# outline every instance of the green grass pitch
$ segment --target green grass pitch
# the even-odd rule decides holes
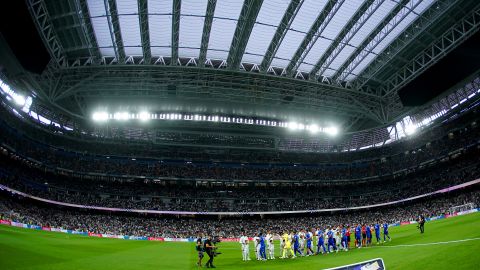
[[[215,263],[218,269],[320,269],[344,265],[376,258],[383,258],[387,269],[480,269],[480,213],[463,216],[426,223],[426,233],[421,236],[414,225],[391,228],[390,233],[393,240],[382,245],[319,256],[261,262],[253,260],[254,252],[251,251],[252,261],[245,262],[241,260],[240,244],[236,243],[219,243],[220,251],[224,253],[216,258]],[[6,226],[0,226],[0,269],[46,269],[50,270],[65,269],[143,269],[198,269],[195,265],[196,257],[193,243],[154,242],[95,238],[17,228]],[[463,239],[474,239],[469,241],[457,242],[448,242]],[[277,243],[275,247],[278,256],[280,251]]]

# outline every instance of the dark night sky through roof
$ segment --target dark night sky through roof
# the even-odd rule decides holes
[[[7,0],[2,5],[2,9],[7,16],[0,16],[0,30],[2,34],[7,41],[11,49],[24,68],[32,72],[39,73],[43,70],[50,59],[50,56],[43,43],[34,24],[27,8],[26,1],[22,0]]]

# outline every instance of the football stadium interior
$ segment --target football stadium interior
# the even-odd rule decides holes
[[[0,269],[206,269],[480,269],[480,18],[480,0],[16,0],[2,3],[0,54]]]

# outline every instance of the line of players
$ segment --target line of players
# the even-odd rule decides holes
[[[358,225],[354,227],[340,225],[337,228],[329,227],[323,232],[320,228],[289,233],[285,230],[280,237],[280,249],[282,253],[281,259],[290,258],[295,258],[298,256],[309,256],[323,254],[323,255],[341,250],[346,251],[350,250],[351,233],[354,234],[355,241],[354,245],[358,248],[372,246],[372,237],[374,233],[377,244],[382,243],[381,236],[381,229],[383,229],[383,242],[391,241],[388,230],[389,225],[385,223],[381,224],[377,224],[371,225]],[[266,235],[262,232],[253,238],[255,254],[257,260],[275,259],[274,235],[269,231]],[[241,244],[243,261],[250,261],[249,239],[243,230],[239,243]],[[316,251],[313,250],[316,243]]]

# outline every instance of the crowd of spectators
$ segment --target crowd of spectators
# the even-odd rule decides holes
[[[238,212],[304,210],[359,206],[380,203],[412,197],[480,178],[480,162],[477,157],[480,153],[479,148],[472,148],[460,155],[447,161],[439,162],[429,167],[399,174],[361,182],[351,182],[331,184],[320,181],[301,185],[293,183],[280,185],[261,185],[249,184],[242,186],[226,182],[222,185],[202,185],[195,181],[179,181],[169,184],[146,180],[126,181],[109,181],[77,178],[55,172],[46,172],[29,162],[7,152],[0,156],[0,182],[7,186],[42,198],[84,205],[134,209],[205,212],[220,212],[227,211]]]
[[[450,213],[452,207],[471,203],[476,207],[480,207],[480,192],[478,188],[468,190],[458,193],[393,207],[380,208],[351,212],[338,212],[319,215],[288,217],[236,218],[220,219],[182,218],[159,216],[121,215],[107,212],[103,213],[76,210],[60,209],[43,205],[36,205],[29,201],[20,200],[9,196],[4,196],[0,201],[0,215],[5,219],[30,224],[89,232],[119,235],[130,235],[152,237],[162,237],[183,238],[196,236],[199,232],[210,233],[222,237],[240,237],[241,228],[245,229],[247,235],[253,236],[260,230],[269,230],[278,234],[285,230],[290,231],[313,228],[324,228],[344,224],[372,224],[378,222],[395,223],[405,221],[414,220],[420,215],[427,217],[436,216]]]

